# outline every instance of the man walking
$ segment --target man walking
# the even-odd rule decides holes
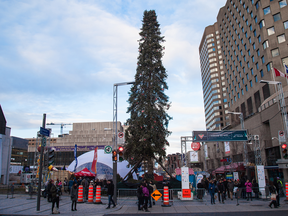
[[[111,201],[113,205],[112,209],[113,208],[116,206],[114,200],[113,201],[114,189],[114,185],[112,180],[108,180],[107,182],[107,186],[108,202],[108,207],[105,209],[109,209],[111,204]]]
[[[233,199],[233,194],[234,186],[234,182],[229,179],[228,182],[227,186],[228,192],[228,196],[232,201]]]
[[[218,198],[220,203],[221,203],[221,199],[222,197],[222,202],[224,205],[224,199],[225,187],[222,181],[223,180],[219,180],[219,182],[217,186],[218,192]]]
[[[50,190],[52,198],[52,214],[60,214],[59,209],[58,211],[59,207],[59,195],[60,197],[59,191],[54,183],[54,182],[55,181],[51,180],[52,185]],[[56,202],[56,207],[58,208],[54,209],[55,205]]]

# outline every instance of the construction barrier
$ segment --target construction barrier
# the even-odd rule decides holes
[[[88,203],[91,204],[93,203],[93,185],[91,185],[89,186],[88,199]]]
[[[76,202],[80,203],[84,203],[83,198],[83,186],[81,185],[79,185],[78,192],[78,201]]]
[[[288,182],[285,183],[286,197],[286,202],[288,199]]]
[[[102,204],[101,199],[101,187],[99,184],[96,188],[96,197],[94,205],[95,204]]]
[[[163,198],[163,202],[162,207],[171,207],[171,205],[169,205],[169,190],[168,186],[164,186]]]

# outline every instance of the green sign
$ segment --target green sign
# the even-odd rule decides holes
[[[236,131],[194,131],[192,132],[193,142],[216,142],[237,141],[248,141],[247,130],[238,130]]]
[[[112,153],[112,147],[110,146],[105,146],[104,151],[105,154],[108,154]]]

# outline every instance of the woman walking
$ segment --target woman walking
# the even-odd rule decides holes
[[[215,196],[214,198],[215,194],[215,185],[213,180],[211,180],[208,187],[208,190],[210,194],[211,198],[211,204],[215,204]]]
[[[248,179],[245,184],[246,188],[247,197],[247,201],[249,201],[249,195],[250,197],[252,202],[252,185],[250,181]]]
[[[270,181],[269,184],[269,190],[271,194],[271,202],[269,203],[269,207],[272,208],[272,203],[274,206],[274,208],[278,208],[277,201],[276,202],[277,190],[275,186],[274,186],[272,181]]]
[[[77,211],[76,206],[78,198],[78,190],[77,183],[73,183],[75,184],[71,187],[71,191],[70,193],[72,202],[71,211]],[[73,208],[74,205],[74,210]]]

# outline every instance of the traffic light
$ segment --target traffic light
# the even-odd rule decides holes
[[[288,159],[287,148],[287,144],[282,144],[281,146],[282,150],[282,154],[284,159]]]
[[[54,148],[50,148],[48,151],[48,166],[52,165],[54,162],[55,153],[55,149]]]
[[[112,152],[112,161],[117,161],[117,152],[118,151],[114,150]]]
[[[124,147],[120,146],[118,149],[119,158],[119,162],[122,162],[124,159],[124,155],[123,150],[124,152]]]

